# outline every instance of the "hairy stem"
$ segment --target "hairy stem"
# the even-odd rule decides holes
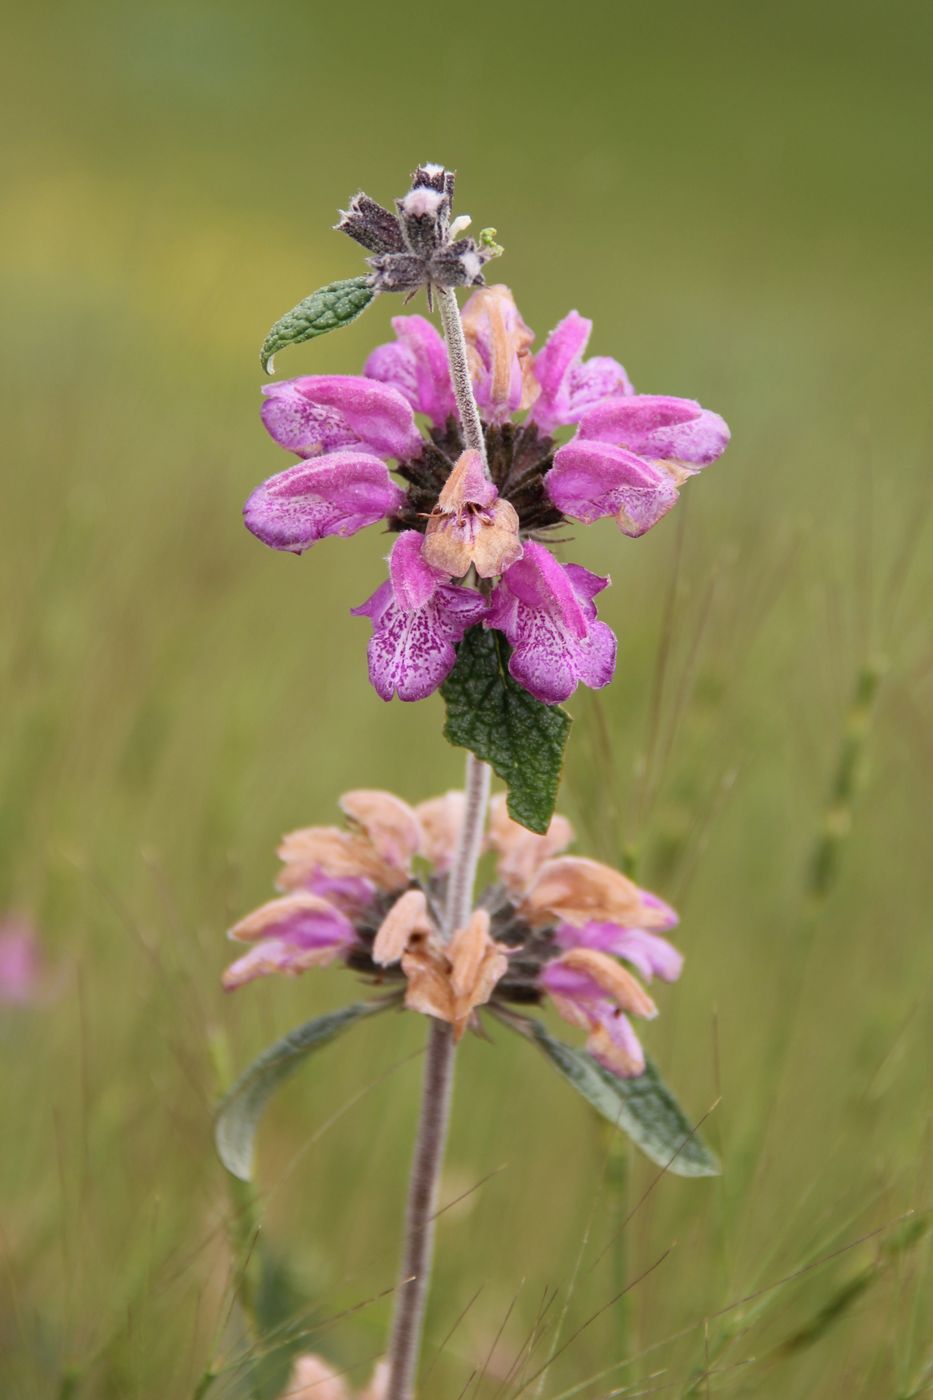
[[[389,1356],[390,1370],[386,1400],[412,1400],[433,1251],[434,1219],[438,1181],[446,1142],[452,1085],[454,1047],[452,1027],[446,1022],[432,1019],[430,1024],[419,1126],[410,1178],[403,1254]]]
[[[449,288],[439,289],[438,298],[441,318],[447,350],[452,384],[460,415],[465,448],[479,451],[488,475],[488,465],[484,433],[473,391],[463,326],[455,291]]]
[[[389,1353],[389,1376],[386,1400],[413,1400],[432,1260],[437,1189],[447,1139],[454,1064],[453,1028],[445,1022],[431,1019],[428,1039],[420,1116],[409,1185],[403,1255]],[[488,802],[490,772],[488,765],[467,754],[464,816],[450,871],[441,935],[447,940],[468,922]],[[446,289],[439,292],[440,309],[453,385],[462,423],[465,447],[479,451],[488,471],[483,430],[472,388],[465,339],[455,292]]]
[[[413,1394],[432,1260],[437,1188],[447,1137],[454,1062],[453,1028],[445,1022],[431,1019],[419,1125],[410,1178],[403,1254],[389,1356],[390,1372],[386,1400],[411,1400]],[[446,938],[465,923],[469,913],[486,812],[490,775],[488,766],[468,754],[464,818],[451,870],[443,931]]]
[[[471,912],[474,882],[482,843],[491,777],[491,768],[468,752],[466,765],[464,817],[458,840],[458,845],[449,875],[443,934],[445,941],[450,939],[457,930],[465,925]]]

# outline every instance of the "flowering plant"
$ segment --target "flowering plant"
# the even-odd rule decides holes
[[[421,700],[440,688],[447,706],[446,737],[468,750],[466,787],[412,807],[390,793],[357,789],[340,800],[345,825],[305,828],[282,839],[279,895],[234,925],[230,936],[250,947],[225,971],[225,988],[340,961],[379,995],[308,1023],[265,1053],[230,1091],[218,1114],[217,1141],[222,1160],[237,1177],[249,1178],[255,1125],[270,1091],[310,1052],[362,1017],[402,1006],[430,1017],[431,1029],[397,1310],[387,1361],[373,1382],[373,1394],[397,1400],[412,1396],[431,1253],[435,1189],[444,1146],[455,1045],[487,1014],[530,1040],[601,1115],[626,1131],[654,1161],[684,1175],[711,1175],[717,1165],[646,1056],[632,1023],[658,1014],[644,982],[677,980],[683,959],[668,937],[678,918],[664,901],[606,865],[566,852],[574,831],[554,809],[569,718],[560,706],[580,684],[601,689],[614,675],[617,641],[595,606],[610,579],[555,557],[554,531],[611,516],[625,535],[640,537],[674,507],[681,485],[724,452],[730,434],[722,418],[689,399],[636,393],[623,366],[609,357],[584,358],[592,324],[573,310],[538,349],[508,287],[485,284],[485,264],[501,253],[492,230],[464,237],[469,220],[453,217],[454,176],[441,166],[421,166],[393,213],[359,193],[336,226],[369,251],[369,273],[320,289],[275,325],[262,350],[264,367],[278,351],[350,322],[381,293],[426,291],[429,309],[439,306],[443,335],[421,314],[395,317],[395,339],[371,352],[361,376],[311,375],[268,385],[261,415],[269,435],[299,461],[265,480],[246,501],[245,524],[268,547],[300,554],[328,536],[348,536],[380,521],[393,535],[386,581],[351,612],[370,620],[368,675],[381,699]],[[587,1038],[583,1049],[557,1040],[529,1010],[545,1002]],[[494,856],[494,881],[474,897],[477,865],[483,850]],[[315,1357],[300,1364],[343,1395],[342,1383]],[[489,801],[491,768],[508,790]],[[455,292],[475,287],[461,314]]]

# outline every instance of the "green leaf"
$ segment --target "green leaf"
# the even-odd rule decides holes
[[[290,1032],[260,1055],[236,1082],[222,1100],[216,1114],[214,1135],[217,1152],[224,1166],[240,1180],[250,1181],[252,1173],[253,1143],[259,1119],[273,1091],[295,1071],[310,1053],[320,1048],[362,1018],[382,1011],[394,1003],[391,999],[353,1004],[335,1012],[312,1019]]]
[[[718,1160],[694,1131],[692,1125],[649,1059],[644,1073],[636,1078],[624,1079],[612,1074],[587,1053],[552,1037],[540,1021],[507,1013],[498,1013],[502,1022],[533,1040],[576,1091],[582,1095],[598,1113],[625,1132],[651,1160],[674,1174],[693,1177],[719,1175]]]
[[[469,630],[458,647],[456,664],[441,690],[448,709],[444,735],[451,743],[467,748],[490,765],[508,786],[507,806],[511,818],[535,833],[545,833],[554,811],[565,745],[572,721],[561,707],[549,706],[534,698],[508,674],[509,647],[500,633],[478,626]]]
[[[261,367],[268,373],[273,373],[273,356],[280,350],[288,346],[300,343],[349,324],[365,310],[376,295],[369,276],[365,275],[333,282],[311,294],[275,323],[263,342],[260,354]]]

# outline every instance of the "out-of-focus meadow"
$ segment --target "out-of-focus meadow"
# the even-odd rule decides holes
[[[600,611],[621,637],[618,681],[599,697],[578,694],[562,803],[592,855],[637,857],[640,876],[681,908],[685,978],[662,993],[647,1043],[690,1113],[723,1157],[718,1181],[663,1179],[640,1157],[616,1151],[534,1050],[500,1031],[462,1046],[428,1330],[426,1398],[607,1395],[916,1396],[931,1393],[930,1119],[929,586],[931,203],[929,180],[931,10],[919,3],[477,5],[452,12],[424,4],[40,3],[11,14],[5,58],[4,468],[0,912],[34,924],[45,962],[35,1004],[1,1006],[0,1393],[11,1400],[246,1396],[253,1345],[241,1325],[229,1228],[241,1209],[210,1147],[210,1113],[220,1082],[288,1027],[355,994],[338,970],[220,993],[228,923],[270,894],[279,832],[332,818],[342,789],[384,785],[415,801],[458,782],[462,757],[440,738],[441,703],[383,706],[365,682],[366,623],[347,615],[380,581],[385,542],[372,531],[296,559],[263,550],[239,521],[245,493],[286,461],[259,426],[257,346],[271,321],[315,286],[361,269],[354,247],[328,227],[355,188],[391,200],[417,160],[439,159],[460,169],[459,209],[498,229],[507,254],[497,268],[540,338],[573,305],[596,320],[592,351],[620,357],[639,389],[694,396],[729,419],[734,445],[648,538],[629,542],[609,524],[579,534],[572,556],[614,578]],[[264,1306],[292,1322],[260,1343],[270,1375],[295,1328],[362,1385],[388,1325],[425,1025],[415,1016],[368,1023],[311,1062],[274,1104],[259,1139]],[[385,299],[345,333],[283,354],[280,373],[355,372],[401,306]],[[834,774],[855,752],[865,776],[833,799]],[[878,696],[848,714],[860,677]],[[512,1364],[538,1326],[530,1361]]]

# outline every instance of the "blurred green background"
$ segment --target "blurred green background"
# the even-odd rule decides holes
[[[179,0],[153,5],[40,2],[11,9],[4,65],[4,468],[0,912],[33,920],[46,964],[38,1005],[0,1008],[3,1220],[0,1236],[0,1392],[5,1397],[192,1397],[216,1364],[210,1397],[246,1396],[251,1345],[234,1300],[237,1268],[227,1235],[238,1210],[209,1141],[218,1060],[238,1069],[278,1033],[355,993],[338,970],[221,995],[227,924],[270,894],[279,832],[332,818],[339,792],[385,785],[416,801],[458,782],[462,757],[440,738],[441,704],[383,706],[365,681],[366,624],[347,615],[380,581],[385,542],[373,531],[295,559],[264,550],[241,527],[246,492],[286,461],[259,424],[257,347],[270,322],[315,286],[360,270],[355,247],[329,229],[353,190],[390,201],[425,158],[459,168],[459,209],[498,229],[507,254],[497,268],[540,338],[573,305],[596,321],[591,351],[620,357],[640,390],[696,396],[731,422],[734,445],[648,538],[629,542],[609,524],[581,533],[572,556],[614,577],[600,610],[621,637],[618,680],[598,698],[579,693],[562,801],[586,851],[609,860],[636,852],[642,879],[681,907],[685,978],[666,990],[647,1043],[693,1116],[722,1099],[705,1126],[725,1165],[713,1183],[668,1178],[609,1144],[543,1060],[511,1037],[463,1044],[443,1201],[467,1195],[441,1218],[423,1397],[647,1395],[908,1396],[932,1393],[930,1244],[920,1236],[930,1188],[929,589],[931,133],[931,8],[911,3],[656,3],[435,6]],[[362,1385],[389,1318],[425,1026],[413,1017],[377,1019],[321,1055],[278,1099],[261,1132],[259,1181],[269,1302]],[[283,354],[279,373],[356,372],[401,306],[385,299],[344,334]],[[827,812],[859,675],[884,660],[877,703],[854,716],[866,783]],[[508,1370],[554,1290],[527,1376],[566,1342],[546,1377],[523,1387]],[[820,841],[838,861],[818,902],[810,869]]]

